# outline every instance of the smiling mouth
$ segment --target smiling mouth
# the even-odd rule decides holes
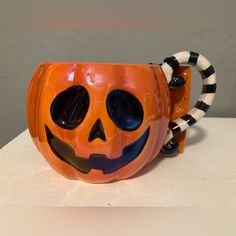
[[[72,147],[67,144],[54,135],[50,130],[46,124],[45,129],[48,143],[53,153],[61,160],[65,162],[73,167],[77,170],[87,175],[92,169],[101,170],[104,174],[108,174],[113,172],[119,169],[128,164],[137,158],[142,151],[145,145],[149,135],[150,127],[147,128],[140,138],[128,145],[123,148],[122,155],[116,158],[112,159],[107,158],[106,154],[90,154],[89,158],[80,157],[76,155]]]

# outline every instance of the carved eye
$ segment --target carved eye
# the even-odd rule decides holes
[[[144,114],[142,106],[138,99],[135,96],[128,92],[121,90],[113,90],[113,91],[109,93],[106,102],[107,110],[110,117],[117,127],[123,130],[130,131],[137,129],[141,124],[143,120],[143,116]]]
[[[51,105],[50,111],[51,115],[52,118],[55,123],[62,128],[67,129],[73,129],[77,127],[83,120],[84,119],[89,107],[89,96],[87,90],[82,86],[73,86],[58,94],[53,101]]]

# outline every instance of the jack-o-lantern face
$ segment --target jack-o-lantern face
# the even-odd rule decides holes
[[[35,74],[31,83],[28,94],[28,121],[30,132],[36,145],[46,158],[53,168],[66,177],[73,179],[80,179],[90,182],[97,183],[108,182],[115,179],[123,179],[133,175],[156,156],[163,143],[169,119],[170,107],[168,86],[159,66],[110,64],[86,63],[56,63],[41,65]]]
[[[48,142],[53,152],[63,161],[64,161],[79,171],[85,174],[89,173],[92,169],[101,170],[105,174],[111,173],[126,165],[137,158],[142,151],[148,138],[150,128],[148,127],[144,133],[136,140],[126,146],[124,146],[120,156],[116,158],[110,159],[103,153],[91,153],[87,158],[76,156],[75,152],[72,147],[65,143],[53,134],[45,124],[45,128]],[[85,87],[79,85],[71,87],[60,93],[53,101],[51,107],[51,116],[54,122],[61,128],[71,130],[79,126],[83,121],[89,108],[89,95]],[[107,112],[113,122],[119,129],[127,131],[134,131],[140,126],[143,120],[143,110],[142,105],[137,98],[136,98],[130,93],[123,90],[113,90],[107,95],[106,104]],[[106,134],[101,120],[99,117],[92,126],[88,136],[88,142],[92,142],[96,139],[101,139],[101,141],[106,142]]]

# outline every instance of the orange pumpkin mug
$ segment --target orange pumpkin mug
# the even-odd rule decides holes
[[[41,64],[34,74],[29,86],[27,98],[27,117],[29,130],[35,145],[44,156],[50,165],[60,174],[70,179],[78,179],[93,183],[103,183],[130,177],[155,158],[160,151],[166,154],[176,152],[178,145],[175,136],[186,130],[204,116],[211,105],[215,96],[216,86],[215,72],[210,62],[202,55],[194,52],[183,51],[165,59],[163,64],[122,64],[77,62],[63,63],[58,62]],[[195,106],[183,116],[170,122],[170,109],[171,105],[170,94],[170,89],[177,89],[185,84],[181,76],[174,77],[172,73],[182,64],[190,64],[194,66],[200,71],[202,78],[202,92]]]

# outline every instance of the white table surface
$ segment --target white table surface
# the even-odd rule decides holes
[[[108,184],[90,184],[79,181],[69,180],[57,174],[47,163],[43,157],[36,149],[31,139],[27,130],[22,133],[0,150],[0,205],[27,206],[236,206],[236,119],[230,118],[203,118],[200,122],[188,131],[185,153],[173,158],[156,159],[133,178]]]

